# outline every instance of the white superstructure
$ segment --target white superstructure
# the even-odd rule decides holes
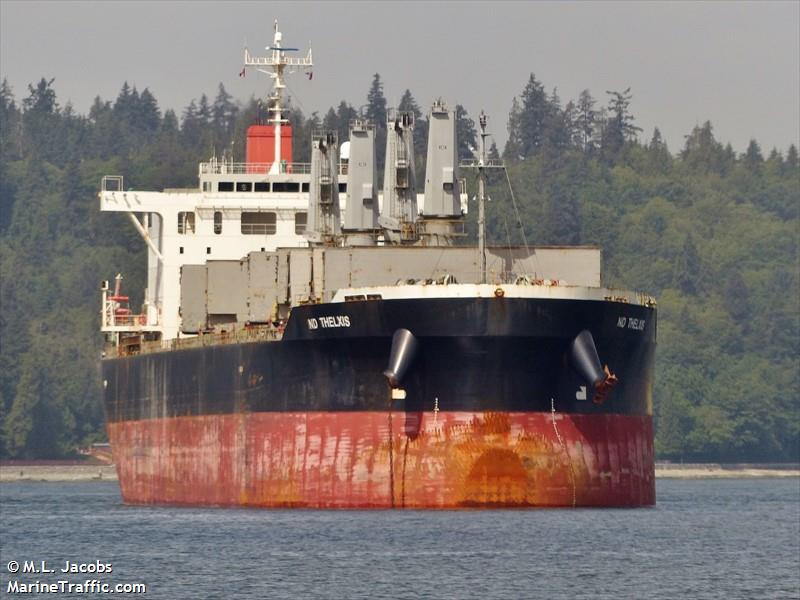
[[[274,160],[270,163],[236,163],[214,158],[199,165],[199,187],[195,189],[168,189],[161,192],[126,190],[122,176],[103,177],[100,195],[100,211],[127,212],[148,246],[148,275],[142,315],[113,319],[120,311],[112,296],[104,295],[103,330],[110,333],[125,331],[153,332],[165,340],[177,337],[180,325],[180,270],[186,264],[202,264],[209,260],[238,260],[252,251],[270,251],[280,247],[304,247],[309,244],[304,236],[307,221],[310,164],[292,164],[281,147],[281,127],[284,123],[282,103],[286,74],[309,69],[313,66],[311,49],[303,59],[286,55],[295,49],[282,47],[282,35],[275,20],[273,40],[266,57],[253,56],[246,48],[244,56],[244,68],[252,68],[271,77],[273,84],[269,99],[270,123],[274,128]]]
[[[455,196],[461,206],[430,214],[410,215],[407,220],[415,224],[414,235],[397,241],[390,236],[393,230],[377,227],[377,211],[382,209],[384,196],[377,194],[374,162],[370,124],[357,120],[350,125],[357,162],[337,161],[338,148],[331,149],[327,175],[319,170],[322,163],[312,155],[312,164],[291,162],[291,148],[281,144],[292,137],[286,131],[282,105],[286,75],[312,67],[311,50],[303,59],[286,55],[295,49],[282,47],[282,36],[276,21],[273,40],[266,57],[254,57],[245,49],[244,66],[271,76],[274,85],[269,98],[270,126],[250,127],[269,131],[253,134],[254,143],[259,136],[272,137],[265,149],[263,139],[256,144],[258,151],[250,155],[251,136],[248,130],[248,162],[212,159],[199,165],[197,188],[153,191],[127,190],[122,176],[105,176],[101,182],[100,211],[127,213],[149,248],[147,284],[141,313],[133,313],[119,290],[119,279],[112,295],[107,284],[103,286],[102,330],[110,335],[144,334],[147,339],[169,340],[181,336],[181,269],[187,265],[202,265],[210,261],[239,261],[252,252],[271,252],[281,248],[306,248],[311,244],[361,246],[389,244],[451,245],[453,238],[462,235],[467,200],[463,180],[459,179],[455,142],[455,116],[440,100],[433,108],[438,119],[445,115],[444,127],[432,127],[428,145],[438,149],[432,170],[437,176],[429,194]],[[387,166],[390,198],[400,194],[418,196],[394,170],[413,173],[413,146],[404,138],[404,162]],[[314,208],[321,204],[332,226],[309,212],[310,197]],[[397,140],[390,136],[387,153],[391,156],[397,155]],[[406,113],[397,113],[393,127],[411,117]],[[325,203],[338,195],[338,214]],[[348,190],[350,166],[357,191]],[[410,204],[425,206],[423,194]],[[348,196],[354,197],[351,213],[347,213]],[[269,162],[260,162],[252,156],[269,156]],[[321,189],[332,181],[336,190]],[[313,140],[297,140],[302,145]]]
[[[303,190],[308,181],[308,175],[285,175],[272,182],[267,175],[228,173],[224,167],[216,174],[206,177],[202,173],[207,164],[201,166],[201,190],[210,183],[208,191],[188,190],[168,190],[157,192],[124,190],[122,177],[104,177],[100,199],[101,211],[127,212],[148,244],[148,275],[143,314],[146,318],[134,324],[143,330],[160,332],[162,339],[176,338],[179,327],[180,275],[182,265],[204,263],[208,260],[238,260],[252,251],[271,251],[281,247],[304,247],[308,245],[304,235],[307,215],[308,193]],[[293,192],[250,191],[259,184],[268,186],[276,184],[298,190]],[[220,183],[225,190],[231,184],[240,191],[218,192]]]

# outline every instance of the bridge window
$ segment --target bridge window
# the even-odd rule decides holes
[[[213,218],[213,230],[215,234],[221,234],[222,230],[222,211],[215,211]]]
[[[339,193],[346,193],[347,191],[347,184],[345,183],[339,183],[338,185],[338,189]]]
[[[269,186],[269,182],[255,182],[254,187],[254,191],[257,192],[269,192],[270,190]]]
[[[233,192],[234,190],[234,183],[232,182],[218,182],[218,191],[221,192]]]
[[[296,193],[300,191],[300,187],[298,182],[273,182],[273,192],[291,192]]]
[[[182,212],[184,211],[178,213],[178,234],[194,234],[195,230],[195,212]]]
[[[241,219],[241,233],[249,235],[274,235],[276,232],[276,213],[272,212],[242,212]]]
[[[303,193],[308,193],[310,188],[310,186],[309,182],[305,182],[303,183],[302,184],[302,188],[301,188]]]
[[[238,182],[236,186],[236,191],[239,192],[251,192],[252,190],[252,182]]]
[[[296,212],[295,215],[295,233],[298,235],[302,235],[306,231],[307,223],[307,212]]]

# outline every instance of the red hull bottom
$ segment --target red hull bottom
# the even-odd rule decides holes
[[[652,417],[613,415],[568,415],[540,413],[432,413],[320,412],[316,413],[256,413],[117,422],[108,426],[123,498],[126,503],[271,507],[345,508],[427,508],[579,506],[625,507],[653,505],[655,500]]]

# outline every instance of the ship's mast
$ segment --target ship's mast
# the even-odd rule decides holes
[[[486,234],[485,211],[485,183],[486,177],[485,173],[486,157],[485,144],[487,119],[485,113],[482,111],[479,118],[480,132],[478,170],[478,206],[479,210],[478,219],[478,238],[480,269],[480,283],[484,284],[487,283],[486,263]]]
[[[249,50],[245,48],[244,67],[253,67],[257,70],[270,76],[273,80],[273,88],[272,93],[269,97],[270,105],[269,110],[272,116],[269,122],[274,125],[274,160],[270,170],[270,174],[276,174],[280,172],[281,154],[281,126],[284,121],[282,113],[282,94],[286,86],[284,82],[285,76],[301,69],[309,70],[313,65],[312,54],[310,47],[305,58],[294,58],[286,56],[286,52],[297,51],[297,48],[282,48],[282,34],[278,28],[278,21],[275,19],[273,44],[265,49],[272,53],[265,57],[255,57],[249,54]]]
[[[477,197],[479,210],[478,219],[478,244],[480,275],[480,283],[487,284],[486,228],[485,208],[486,194],[486,169],[504,169],[504,163],[498,159],[488,159],[486,152],[486,139],[490,134],[486,132],[487,117],[482,110],[479,119],[480,131],[479,148],[476,158],[461,161],[460,167],[476,169],[478,174],[478,193]]]

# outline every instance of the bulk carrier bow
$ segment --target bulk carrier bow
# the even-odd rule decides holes
[[[268,57],[245,56],[245,64],[273,77],[270,125],[249,127],[245,163],[214,159],[200,164],[198,190],[126,191],[121,176],[103,178],[100,210],[127,213],[148,246],[147,286],[142,314],[132,314],[118,278],[113,293],[103,285],[102,329],[108,341],[102,367],[107,428],[125,503],[319,508],[597,506],[641,506],[655,503],[652,414],[656,311],[652,297],[601,287],[598,247],[486,247],[484,208],[485,170],[502,165],[485,157],[486,118],[481,118],[480,148],[476,160],[458,163],[455,114],[438,100],[430,112],[424,194],[417,194],[413,142],[414,114],[390,111],[387,122],[386,165],[381,195],[378,190],[374,124],[359,119],[350,124],[350,140],[341,146],[332,132],[313,133],[311,164],[292,163],[292,130],[283,116],[282,95],[287,74],[312,67],[311,51],[304,59],[290,56],[276,25]],[[467,200],[458,167],[478,170],[479,246],[462,245]]]

